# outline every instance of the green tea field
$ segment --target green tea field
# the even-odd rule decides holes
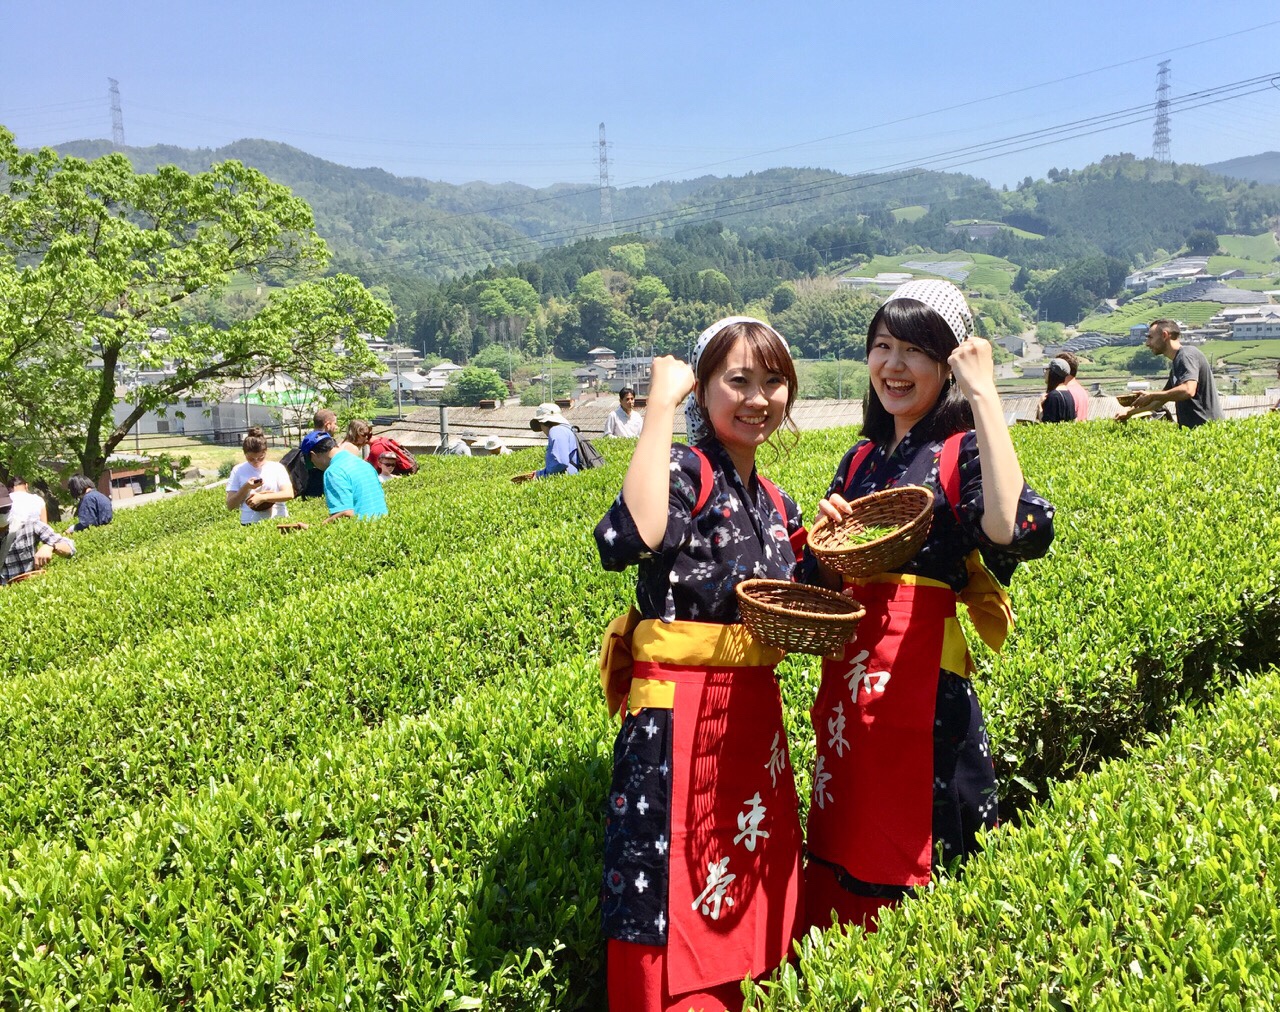
[[[631,443],[601,442],[607,466],[578,476],[512,486],[507,477],[539,465],[538,451],[488,458],[424,458],[420,474],[387,485],[391,515],[381,522],[320,526],[321,504],[292,505],[311,529],[282,537],[270,522],[242,529],[216,493],[196,493],[118,513],[113,525],[79,536],[75,559],[57,559],[42,577],[0,590],[4,674],[0,675],[0,1009],[334,1009],[604,1010],[606,1004],[597,897],[613,730],[600,697],[595,652],[602,627],[630,603],[632,579],[600,570],[591,530],[620,487]],[[1280,1005],[1278,866],[1280,862],[1280,645],[1280,415],[1183,430],[1159,423],[1022,426],[1013,431],[1028,481],[1059,507],[1052,553],[1018,570],[1011,592],[1019,623],[1000,657],[979,651],[976,681],[992,734],[1005,823],[961,878],[945,878],[887,917],[877,935],[814,933],[773,981],[745,988],[747,1008],[994,1009],[1268,1008]],[[790,454],[760,464],[811,515],[853,430],[806,433]],[[818,660],[794,655],[779,668],[803,807],[814,749],[807,711],[817,685]]]

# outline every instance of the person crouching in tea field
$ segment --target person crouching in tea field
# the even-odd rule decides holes
[[[828,928],[833,918],[874,928],[876,912],[929,881],[936,861],[950,864],[976,850],[976,832],[997,822],[996,782],[982,712],[970,680],[973,665],[956,614],[957,599],[965,601],[984,641],[998,650],[1012,624],[1012,612],[998,580],[1007,583],[1019,561],[1045,555],[1053,536],[1053,506],[1026,486],[996,392],[990,344],[973,336],[973,318],[960,290],[943,280],[921,280],[901,285],[871,320],[866,341],[871,382],[861,439],[842,459],[819,510],[834,521],[849,513],[849,501],[880,490],[913,483],[934,491],[931,529],[922,550],[898,571],[850,581],[808,556],[801,577],[836,588],[842,584],[868,610],[840,660],[824,660],[820,688],[811,712],[817,747],[806,843],[805,903],[809,923]]]
[[[385,493],[374,468],[354,455],[340,449],[332,437],[323,432],[308,434],[303,440],[302,451],[309,459],[312,466],[323,472],[325,501],[329,514],[325,523],[345,518],[365,519],[388,515]]]
[[[769,973],[787,959],[801,919],[801,834],[775,667],[783,653],[756,641],[741,622],[733,588],[750,577],[790,578],[804,531],[796,503],[756,472],[756,452],[790,417],[797,377],[785,342],[768,324],[731,316],[701,334],[690,366],[670,356],[654,360],[647,416],[619,496],[594,532],[603,566],[610,571],[638,565],[635,607],[607,630],[601,670],[610,712],[620,715],[605,833],[603,927],[608,943],[608,987],[611,1012],[741,1008],[739,981]],[[676,408],[688,394],[689,446],[671,443]]]

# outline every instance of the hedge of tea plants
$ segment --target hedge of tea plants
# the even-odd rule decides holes
[[[243,529],[214,492],[119,512],[112,526],[80,535],[76,559],[55,561],[46,575],[0,592],[4,672],[0,680],[0,954],[0,1008],[603,1008],[603,962],[596,897],[612,731],[600,701],[593,653],[600,628],[629,601],[629,579],[600,571],[590,531],[618,490],[630,444],[606,445],[608,466],[582,475],[513,486],[506,477],[537,465],[534,450],[504,458],[435,458],[387,487],[391,516],[379,522],[323,525],[319,503],[294,505],[311,529],[282,537],[270,522]],[[1240,672],[1275,663],[1280,586],[1270,549],[1280,535],[1276,469],[1280,419],[1256,419],[1182,433],[1170,426],[1099,423],[1014,430],[1029,481],[1060,507],[1053,554],[1021,569],[1011,590],[1020,625],[1000,658],[983,655],[979,682],[1010,804],[1024,808],[1055,782],[1091,770],[1205,701],[1230,691]],[[811,514],[852,432],[808,433],[788,457],[764,466]],[[781,667],[797,769],[812,755],[806,712],[816,684],[816,663],[796,656]],[[1057,819],[1057,802],[1041,802],[1024,821],[1037,827]]]
[[[1093,775],[1053,788],[1048,805],[1034,809],[1019,827],[988,836],[989,849],[967,867],[963,879],[936,883],[925,898],[884,914],[879,933],[813,933],[803,943],[798,969],[789,968],[757,993],[760,1009],[1147,1009],[1270,1009],[1280,1006],[1280,918],[1275,877],[1280,863],[1280,808],[1275,776],[1280,763],[1280,672],[1272,668],[1200,711],[1179,711],[1169,735],[1122,760],[1110,761]]]

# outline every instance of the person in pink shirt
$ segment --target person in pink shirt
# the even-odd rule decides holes
[[[1089,413],[1089,394],[1077,379],[1078,365],[1078,357],[1071,352],[1059,352],[1057,357],[1067,362],[1070,369],[1069,377],[1063,387],[1073,398],[1076,410],[1075,421],[1088,421]]]

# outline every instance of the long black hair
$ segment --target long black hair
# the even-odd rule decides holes
[[[886,302],[872,319],[868,327],[866,349],[869,356],[877,330],[883,325],[894,338],[920,348],[935,362],[946,365],[949,355],[958,346],[952,330],[938,313],[923,303],[913,299],[901,298]],[[912,427],[912,431],[920,440],[939,440],[974,427],[972,409],[957,387],[952,376],[944,385],[932,409]],[[863,436],[882,446],[893,443],[896,435],[894,417],[885,408],[871,385],[864,406]]]

